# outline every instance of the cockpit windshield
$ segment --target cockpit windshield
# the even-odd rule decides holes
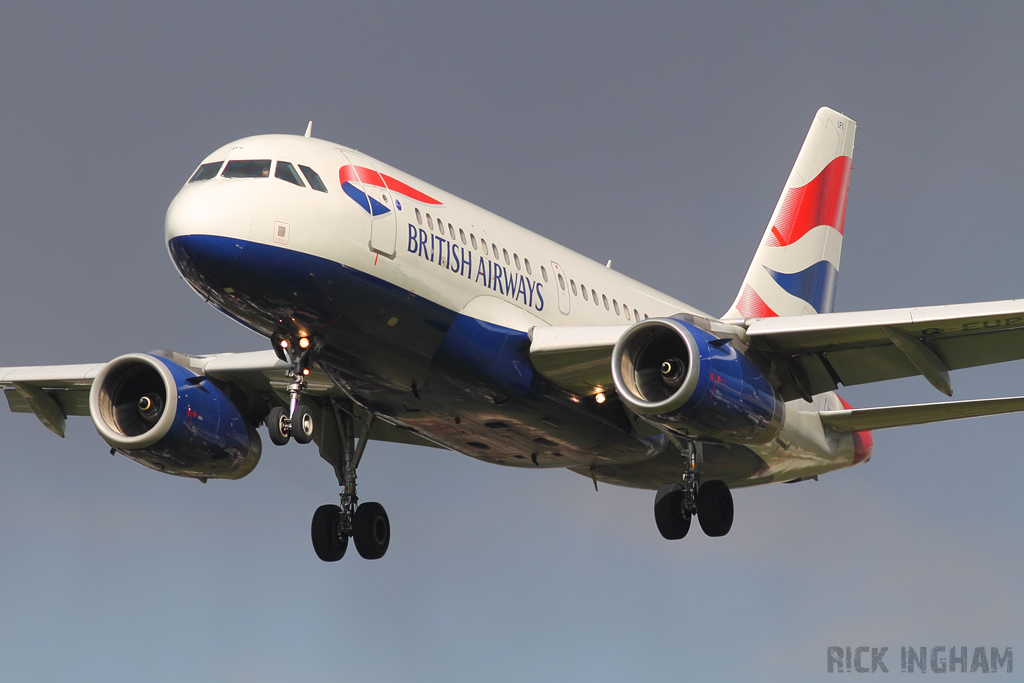
[[[299,165],[300,169],[312,188],[317,191],[326,193],[327,189],[318,174],[309,167],[303,165]]]
[[[264,178],[269,177],[270,171],[271,160],[267,159],[259,160],[236,160],[228,161],[221,176],[227,178]]]
[[[275,175],[276,178],[292,183],[301,187],[305,187],[303,183],[294,167],[291,163],[284,161],[278,161],[276,166]]]
[[[210,179],[216,176],[223,162],[224,161],[217,161],[203,164],[198,168],[188,182],[196,182]]]

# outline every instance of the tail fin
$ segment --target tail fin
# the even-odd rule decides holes
[[[749,318],[798,315],[832,312],[834,303],[835,288],[839,267],[856,124],[853,120],[829,108],[821,108],[816,114],[787,182],[734,303],[723,318]]]

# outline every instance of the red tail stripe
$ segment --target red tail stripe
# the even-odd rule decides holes
[[[754,318],[777,317],[777,313],[770,308],[750,285],[746,285],[737,303],[737,309],[744,318]]]
[[[340,168],[339,175],[341,184],[355,180],[369,185],[385,188],[426,204],[440,205],[441,202],[388,175],[380,173],[372,169],[350,165]]]
[[[775,222],[765,243],[768,246],[787,246],[796,242],[812,229],[820,225],[827,225],[843,233],[852,158],[845,156],[835,157],[815,178],[804,186],[788,189]]]

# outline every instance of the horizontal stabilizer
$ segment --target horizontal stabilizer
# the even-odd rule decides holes
[[[821,421],[825,427],[840,432],[849,432],[917,425],[959,419],[1024,411],[1024,397],[1000,398],[972,400],[924,404],[856,409],[824,412],[819,413]]]

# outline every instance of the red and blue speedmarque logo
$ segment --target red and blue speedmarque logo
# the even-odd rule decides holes
[[[365,167],[347,165],[340,168],[339,177],[343,191],[372,216],[380,216],[392,210],[362,190],[360,186],[369,186],[388,190],[425,204],[440,205],[441,202],[418,190],[390,176]]]

